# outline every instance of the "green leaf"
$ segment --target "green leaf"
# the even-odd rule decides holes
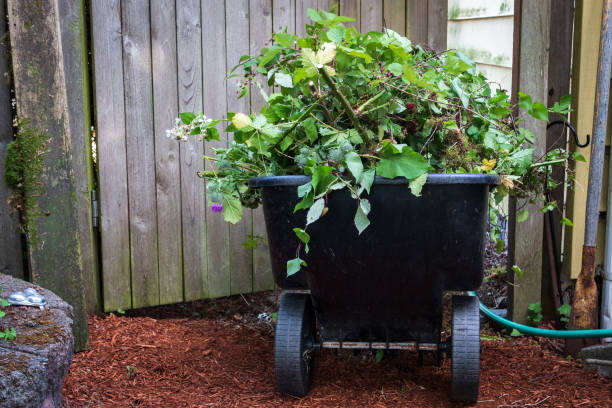
[[[572,155],[573,160],[577,161],[586,162],[586,160],[583,155],[579,152],[574,152]]]
[[[324,198],[318,198],[312,205],[309,210],[307,214],[306,221],[306,225],[309,225],[313,223],[319,219],[322,214],[325,207],[325,202]]]
[[[378,363],[379,363],[383,360],[384,356],[384,350],[381,349],[377,349],[375,355],[375,362]]]
[[[353,176],[356,181],[360,180],[364,169],[363,164],[360,157],[357,153],[353,152],[349,152],[345,154],[345,160],[347,167]]]
[[[284,47],[292,47],[296,39],[296,36],[289,33],[283,30],[284,31],[280,31],[273,35],[274,40],[280,45]]]
[[[395,63],[392,63],[387,66],[387,69],[395,75],[398,76],[402,75],[404,71],[402,70],[404,69],[402,65],[398,63],[394,62]]]
[[[287,262],[287,277],[288,277],[300,271],[302,265],[303,266],[307,266],[306,262],[303,260],[299,258],[295,258],[288,261]]]
[[[518,279],[522,279],[523,275],[523,270],[522,272],[521,268],[516,265],[514,265],[510,268],[516,273]]]
[[[280,53],[281,49],[281,48],[275,46],[269,48],[259,61],[259,65],[261,66],[265,66],[269,63]]]
[[[361,199],[356,212],[354,220],[355,227],[357,228],[359,235],[370,225],[370,221],[367,216],[370,209],[370,205],[368,201],[366,206],[361,203],[366,199]]]
[[[311,207],[314,201],[314,191],[311,190],[311,191],[306,194],[300,202],[296,205],[294,209],[294,213],[298,211],[299,210]]]
[[[547,107],[543,104],[539,102],[535,102],[532,107],[528,112],[531,116],[537,119],[541,120],[548,121],[548,111]]]
[[[303,197],[312,190],[312,186],[311,182],[308,182],[308,183],[298,186],[297,190],[298,196],[299,198]]]
[[[573,223],[570,219],[563,217],[560,222],[565,225],[571,227],[573,227]]]
[[[300,228],[293,228],[293,230],[296,235],[303,243],[308,244],[310,240],[310,235]]]
[[[280,146],[282,152],[286,151],[288,147],[290,147],[293,143],[293,138],[289,136],[287,136],[281,141]]]
[[[307,14],[310,19],[314,22],[321,23],[324,21],[320,14],[315,10],[311,8],[308,8],[307,10]]]
[[[446,54],[447,57],[445,67],[451,74],[460,74],[470,69],[471,68],[475,67],[475,63],[462,53],[458,52],[448,51]]]
[[[427,180],[427,174],[425,173],[418,177],[413,179],[409,181],[409,187],[413,195],[419,197],[421,194],[422,189],[425,184]]]
[[[318,133],[317,128],[315,124],[315,120],[311,117],[310,117],[306,119],[301,123],[308,138],[311,143],[313,143],[317,140],[318,136]]]
[[[566,303],[566,304],[561,305],[558,309],[560,315],[565,316],[570,316],[572,307],[571,306],[571,305]]]
[[[427,172],[429,165],[425,159],[418,153],[404,148],[401,154],[395,154],[387,158],[380,160],[376,168],[376,174],[383,177],[391,179],[398,177],[404,177],[410,179],[416,178]]]
[[[405,64],[403,67],[403,79],[410,83],[413,83],[417,81],[417,75],[411,65]]]
[[[332,167],[323,165],[322,166],[318,166],[314,169],[311,182],[314,189],[315,194],[317,195],[325,191],[330,184],[335,180],[335,177],[331,175]]]
[[[255,249],[258,247],[258,243],[257,240],[253,239],[249,240],[247,240],[242,243],[242,247],[243,246],[248,249]]]
[[[337,27],[330,28],[327,32],[327,38],[337,44],[340,44],[344,39],[345,34],[346,30],[345,28],[341,26],[337,26]]]
[[[499,255],[502,252],[505,246],[505,242],[504,241],[500,239],[496,239],[496,251]]]
[[[527,220],[529,216],[529,212],[527,209],[523,209],[517,216],[517,221],[519,222],[523,222]]]
[[[225,221],[235,224],[241,220],[243,214],[242,205],[239,198],[237,198],[231,195],[224,195],[223,202],[223,208],[222,213]]]
[[[209,142],[212,140],[220,140],[219,134],[218,130],[214,127],[208,127],[207,129],[206,127],[205,134],[206,134],[205,139],[208,143]]]
[[[532,108],[533,104],[531,96],[519,91],[518,93],[519,97],[519,101],[518,105],[523,109],[529,112]]]
[[[369,169],[362,173],[362,175],[359,181],[361,187],[365,189],[369,195],[370,193],[371,187],[373,183],[375,176],[375,169]]]
[[[182,112],[184,113],[180,113],[179,116],[184,124],[188,125],[195,119],[196,115],[191,112]]]
[[[510,335],[510,336],[515,337],[519,337],[523,336],[523,333],[520,332],[516,329],[514,327]]]
[[[275,83],[280,86],[286,88],[293,88],[293,83],[292,76],[281,72],[277,72],[276,74],[275,72]]]
[[[316,68],[312,67],[307,67],[305,68],[299,68],[295,70],[295,73],[293,77],[293,81],[294,83],[298,83],[302,80],[306,78],[311,78],[317,75],[318,72]]]

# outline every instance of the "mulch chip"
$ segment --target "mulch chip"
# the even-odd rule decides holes
[[[450,360],[446,359],[441,367],[435,366],[433,356],[426,356],[424,367],[418,367],[416,353],[401,353],[395,358],[387,357],[377,364],[368,352],[356,356],[351,352],[341,351],[336,355],[328,350],[317,352],[314,380],[310,393],[302,399],[280,395],[275,389],[273,365],[273,330],[270,324],[256,318],[259,313],[271,311],[273,295],[262,294],[228,298],[131,312],[124,316],[89,317],[91,350],[77,354],[66,378],[63,392],[66,407],[263,407],[282,406],[315,407],[463,407],[449,401],[450,379]],[[569,361],[530,338],[525,337],[508,340],[482,340],[481,385],[478,407],[612,407],[612,382],[595,372],[582,370],[578,361]]]

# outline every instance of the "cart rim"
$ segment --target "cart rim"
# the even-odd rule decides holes
[[[428,174],[426,184],[446,185],[451,184],[481,184],[495,186],[500,185],[500,176],[493,174],[452,173],[446,174]],[[299,186],[307,183],[311,181],[310,177],[302,175],[285,175],[283,176],[264,176],[251,179],[249,185],[254,188],[285,186]],[[374,185],[404,185],[409,184],[410,180],[403,177],[391,179],[375,176]]]

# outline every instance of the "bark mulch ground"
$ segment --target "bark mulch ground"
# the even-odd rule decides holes
[[[227,298],[131,312],[126,315],[110,315],[103,317],[90,317],[91,350],[76,355],[64,385],[65,407],[257,407],[280,406],[311,407],[444,407],[466,406],[449,402],[450,376],[450,360],[444,361],[441,367],[435,366],[433,356],[426,357],[424,367],[418,367],[416,354],[402,353],[394,358],[385,358],[377,364],[367,352],[357,356],[341,351],[337,356],[329,351],[317,352],[314,382],[307,397],[300,399],[281,395],[275,390],[273,366],[273,329],[271,324],[256,318],[260,312],[272,312],[274,294],[268,293]],[[482,340],[480,400],[474,407],[612,407],[612,382],[596,373],[583,370],[578,361],[569,361],[530,338],[515,338],[508,340]]]

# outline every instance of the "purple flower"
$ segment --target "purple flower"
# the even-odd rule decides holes
[[[216,204],[212,204],[211,208],[213,212],[220,212],[224,209],[223,208],[222,204],[220,204],[214,203]]]

